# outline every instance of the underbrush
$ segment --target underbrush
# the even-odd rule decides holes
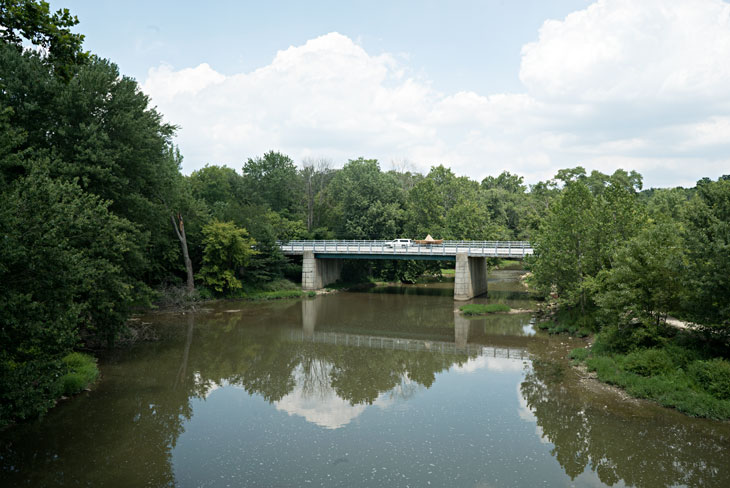
[[[537,322],[537,328],[547,332],[550,334],[557,334],[566,333],[572,336],[583,338],[589,336],[591,332],[589,329],[575,324],[568,324],[561,322],[547,320],[549,321]]]
[[[96,363],[96,359],[89,355],[78,352],[74,352],[65,356],[62,360],[67,369],[66,373],[60,377],[58,386],[61,394],[67,396],[76,394],[87,388],[96,381],[99,375],[99,371]]]
[[[290,298],[297,298],[303,295],[300,285],[294,283],[286,279],[279,279],[274,281],[253,285],[244,285],[239,294],[234,298],[241,298],[249,300],[270,300]]]
[[[156,296],[154,300],[154,307],[162,309],[180,309],[185,310],[192,309],[202,301],[212,297],[206,288],[197,288],[192,292],[188,292],[184,285],[169,285],[158,289],[155,292]]]
[[[730,419],[730,362],[724,359],[702,357],[702,352],[687,347],[681,336],[667,339],[655,347],[643,348],[635,348],[628,352],[607,352],[607,347],[579,348],[572,350],[570,356],[576,363],[584,363],[589,371],[595,372],[599,380],[620,387],[633,397],[653,400],[663,406],[674,408],[688,415],[723,420]],[[600,333],[595,343],[607,340]]]
[[[507,312],[512,309],[506,304],[497,303],[495,304],[468,304],[460,307],[460,311],[465,315],[473,316],[474,315],[481,315],[493,313],[503,312]]]

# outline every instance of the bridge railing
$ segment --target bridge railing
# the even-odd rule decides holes
[[[455,254],[459,252],[473,253],[482,255],[487,254],[513,256],[523,256],[532,254],[532,245],[527,241],[466,241],[446,240],[438,244],[420,244],[413,242],[409,245],[396,244],[391,240],[293,240],[276,242],[283,251],[296,253],[305,251],[328,252],[387,254]]]

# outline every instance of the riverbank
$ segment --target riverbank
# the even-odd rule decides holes
[[[730,362],[719,357],[710,357],[694,348],[683,346],[679,340],[669,341],[662,345],[650,348],[639,348],[627,353],[612,353],[604,350],[600,337],[593,346],[574,349],[570,354],[575,366],[583,368],[601,382],[618,387],[634,398],[651,400],[665,407],[673,408],[690,416],[722,420],[730,420]]]

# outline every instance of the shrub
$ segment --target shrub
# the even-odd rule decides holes
[[[655,376],[670,372],[675,368],[669,355],[662,349],[645,349],[635,351],[625,356],[622,361],[622,365],[624,370],[643,376]]]
[[[587,358],[586,363],[589,371],[595,371],[601,381],[612,384],[619,384],[619,371],[615,362],[612,358],[601,356]]]
[[[59,379],[61,392],[65,395],[72,395],[80,392],[94,382],[99,377],[99,371],[94,357],[78,352],[73,352],[64,357],[62,361],[69,371]]]
[[[578,362],[582,362],[586,360],[590,353],[589,349],[585,348],[576,348],[572,349],[569,355],[570,358]]]
[[[635,324],[636,325],[612,326],[604,327],[598,335],[594,347],[594,351],[602,353],[627,353],[640,348],[650,348],[660,344],[661,339],[655,327],[647,327],[641,324]]]
[[[720,359],[714,359],[707,361],[695,361],[691,363],[688,369],[688,373],[695,383],[715,397],[724,400],[730,400],[730,362]]]
[[[542,321],[544,322],[539,322],[537,325],[538,329],[543,330],[549,330],[555,327],[555,323],[551,321]]]
[[[234,295],[243,287],[236,274],[239,269],[246,266],[250,260],[259,251],[253,250],[257,242],[250,237],[246,229],[240,228],[231,222],[222,222],[214,220],[202,228],[204,249],[203,253],[203,263],[199,275],[206,285],[222,295]]]

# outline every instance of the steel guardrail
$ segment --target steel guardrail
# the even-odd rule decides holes
[[[476,257],[493,257],[518,258],[533,254],[534,251],[529,241],[465,241],[445,240],[439,244],[422,244],[412,243],[406,246],[395,245],[389,240],[294,240],[276,242],[284,254],[301,254],[306,251],[331,254],[412,255],[416,256],[427,255],[438,255],[451,256],[461,253]]]

